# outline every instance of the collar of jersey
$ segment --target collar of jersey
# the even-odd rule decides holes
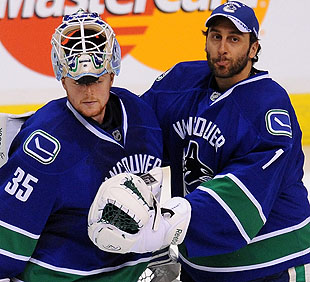
[[[107,133],[103,130],[100,130],[88,122],[71,104],[68,100],[66,104],[69,109],[74,115],[77,119],[84,127],[95,135],[99,138],[109,142],[115,143],[123,148],[124,146],[120,143],[118,142]],[[123,144],[125,145],[128,127],[128,123],[126,111],[123,103],[121,99],[120,98],[120,102],[122,111],[123,121],[122,119],[123,140]]]
[[[268,72],[264,71],[265,72],[261,72],[244,80],[243,80],[238,83],[234,85],[223,93],[223,94],[210,105],[211,106],[223,99],[230,95],[235,88],[241,85],[247,84],[252,82],[264,79],[269,78],[269,76]]]

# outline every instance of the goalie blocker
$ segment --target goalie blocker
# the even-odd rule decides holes
[[[158,200],[151,191],[158,190],[155,186],[161,186],[162,178],[162,172],[160,168],[156,168],[149,174],[160,176],[160,180],[155,184],[151,184],[147,185],[142,178],[130,173],[122,173],[115,176],[102,183],[91,206],[88,217],[88,234],[93,243],[101,249],[105,251],[116,253],[124,253],[133,252],[138,253],[153,252],[171,244],[176,245],[183,242],[190,221],[191,213],[191,207],[188,201],[180,197],[174,197],[169,200],[161,207]]]

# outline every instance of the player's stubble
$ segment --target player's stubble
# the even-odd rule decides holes
[[[225,60],[229,60],[230,64],[227,68],[223,66],[218,66],[215,64],[223,59],[223,57],[212,58],[210,54],[211,53],[206,52],[207,54],[207,61],[209,66],[215,77],[224,78],[229,78],[242,72],[242,71],[246,66],[249,60],[251,59],[249,57],[250,47],[246,52],[235,59],[231,59],[225,58]]]

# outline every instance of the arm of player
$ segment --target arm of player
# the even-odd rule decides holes
[[[183,242],[189,223],[191,215],[191,207],[188,201],[183,198],[177,197],[170,199],[161,207],[158,201],[146,184],[141,178],[135,175],[127,173],[122,173],[111,178],[103,183],[100,187],[90,209],[88,219],[88,234],[93,243],[101,249],[105,251],[117,253],[126,253],[131,252],[142,253],[155,251],[171,244],[177,245]]]

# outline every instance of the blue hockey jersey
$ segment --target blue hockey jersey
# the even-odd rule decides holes
[[[179,247],[181,264],[196,281],[241,282],[259,278],[310,262],[310,209],[307,197],[307,191],[302,182],[304,157],[301,146],[301,133],[295,113],[285,90],[269,77],[268,72],[260,72],[234,85],[222,94],[215,90],[213,77],[206,61],[180,63],[156,79],[152,87],[142,96],[155,110],[163,132],[164,146],[164,162],[171,167],[171,184],[173,196],[185,196],[192,206],[192,217],[184,243]]]
[[[101,183],[112,176],[125,171],[137,174],[144,173],[161,164],[162,152],[162,135],[154,113],[150,107],[137,96],[122,88],[112,88],[112,95],[118,96],[121,104],[122,124],[119,130],[123,137],[121,142],[95,124],[89,122],[75,110],[66,98],[53,101],[40,109],[28,119],[11,145],[9,161],[0,169],[0,278],[17,277],[19,281],[110,281],[136,281],[150,259],[150,254],[131,254],[121,255],[104,252],[96,247],[87,236],[87,216],[91,204]],[[134,276],[123,277],[117,274],[122,270],[135,267]],[[105,273],[111,273],[110,277]]]

